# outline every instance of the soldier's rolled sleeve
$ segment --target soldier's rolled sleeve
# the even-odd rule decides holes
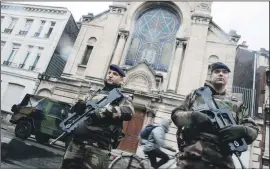
[[[128,97],[124,99],[120,104],[118,108],[116,108],[117,113],[120,119],[124,121],[130,121],[132,118],[134,114],[134,108],[132,102],[132,97]]]

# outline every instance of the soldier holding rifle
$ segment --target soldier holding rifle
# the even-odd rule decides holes
[[[82,165],[87,166],[93,169],[107,169],[109,164],[109,160],[110,150],[117,147],[120,141],[121,137],[123,137],[122,133],[123,121],[130,121],[134,113],[134,109],[132,103],[132,98],[130,95],[126,95],[122,93],[125,97],[116,104],[110,106],[102,110],[99,109],[93,113],[91,113],[91,123],[88,123],[88,119],[82,122],[71,132],[72,139],[64,155],[61,165],[60,169],[82,168]],[[110,67],[106,77],[105,83],[105,87],[101,90],[97,91],[91,99],[92,102],[97,102],[106,96],[111,91],[117,88],[120,89],[125,75],[124,71],[120,67],[116,65],[110,65]],[[81,111],[81,107],[78,105],[76,109],[74,107],[74,112],[79,111]],[[85,109],[87,109],[87,105],[80,104]],[[80,115],[85,112],[79,112],[76,114]]]
[[[228,80],[230,69],[224,64],[219,62],[212,64],[210,81],[205,83],[205,86],[192,92],[188,95],[182,105],[173,110],[171,118],[174,123],[178,128],[177,137],[178,146],[181,153],[178,160],[178,165],[180,169],[236,169],[232,157],[232,152],[228,151],[233,149],[227,146],[229,142],[236,143],[232,146],[239,146],[235,140],[244,139],[246,144],[251,144],[256,138],[258,134],[258,127],[254,120],[248,116],[247,110],[239,100],[232,95],[229,95],[226,91],[226,87]],[[197,106],[203,108],[205,107],[200,105],[207,105],[211,106],[199,93],[208,90],[211,94],[211,98],[216,107],[220,109],[226,109],[233,115],[231,116],[235,123],[233,124],[226,125],[218,130],[209,129],[214,125],[212,119],[206,114],[200,111],[195,111]],[[242,150],[239,151],[246,151],[247,148]],[[237,153],[237,157],[242,153]]]

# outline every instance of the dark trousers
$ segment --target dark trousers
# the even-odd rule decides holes
[[[152,167],[156,169],[158,168],[169,161],[169,156],[165,153],[159,149],[157,149],[147,152],[144,153],[147,154],[150,160],[151,164]],[[161,160],[157,162],[157,158],[156,160],[157,156],[159,158],[161,158]]]

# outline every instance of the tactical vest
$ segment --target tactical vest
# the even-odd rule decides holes
[[[100,147],[106,149],[117,148],[117,147],[119,143],[119,138],[123,136],[122,135],[123,121],[119,119],[119,120],[112,119],[111,117],[106,117],[97,122],[93,122],[93,124],[89,125],[85,124],[84,131],[82,132],[83,134],[78,135],[74,134],[74,140],[78,142],[87,141],[87,142],[93,144],[97,144],[99,148]],[[90,99],[92,100],[90,101],[97,102],[103,98],[103,97],[108,95],[108,91],[104,91],[102,90]]]
[[[242,103],[238,101],[237,97],[234,95],[213,95],[213,99],[214,99],[217,105],[220,109],[227,109],[231,111],[235,119],[236,123],[239,123],[240,119],[243,119],[246,114],[246,108]],[[183,147],[187,145],[185,143],[193,144],[193,141],[197,140],[199,135],[200,135],[200,130],[199,132],[198,128],[185,128],[182,130],[182,134],[183,140],[180,146]],[[193,106],[198,106],[205,103],[204,99],[199,95],[196,94],[196,91],[194,91],[192,95],[190,103],[191,107],[188,108],[192,109]],[[212,139],[216,139],[218,138],[213,135]]]

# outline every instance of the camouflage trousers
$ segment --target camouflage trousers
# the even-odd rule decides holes
[[[60,169],[108,169],[109,164],[110,160],[109,157],[110,151],[102,149],[98,147],[91,145],[76,144],[72,139],[65,153],[60,166]]]
[[[177,169],[230,169],[226,167],[216,166],[212,164],[202,160],[178,160],[177,163],[177,167],[178,165]]]

